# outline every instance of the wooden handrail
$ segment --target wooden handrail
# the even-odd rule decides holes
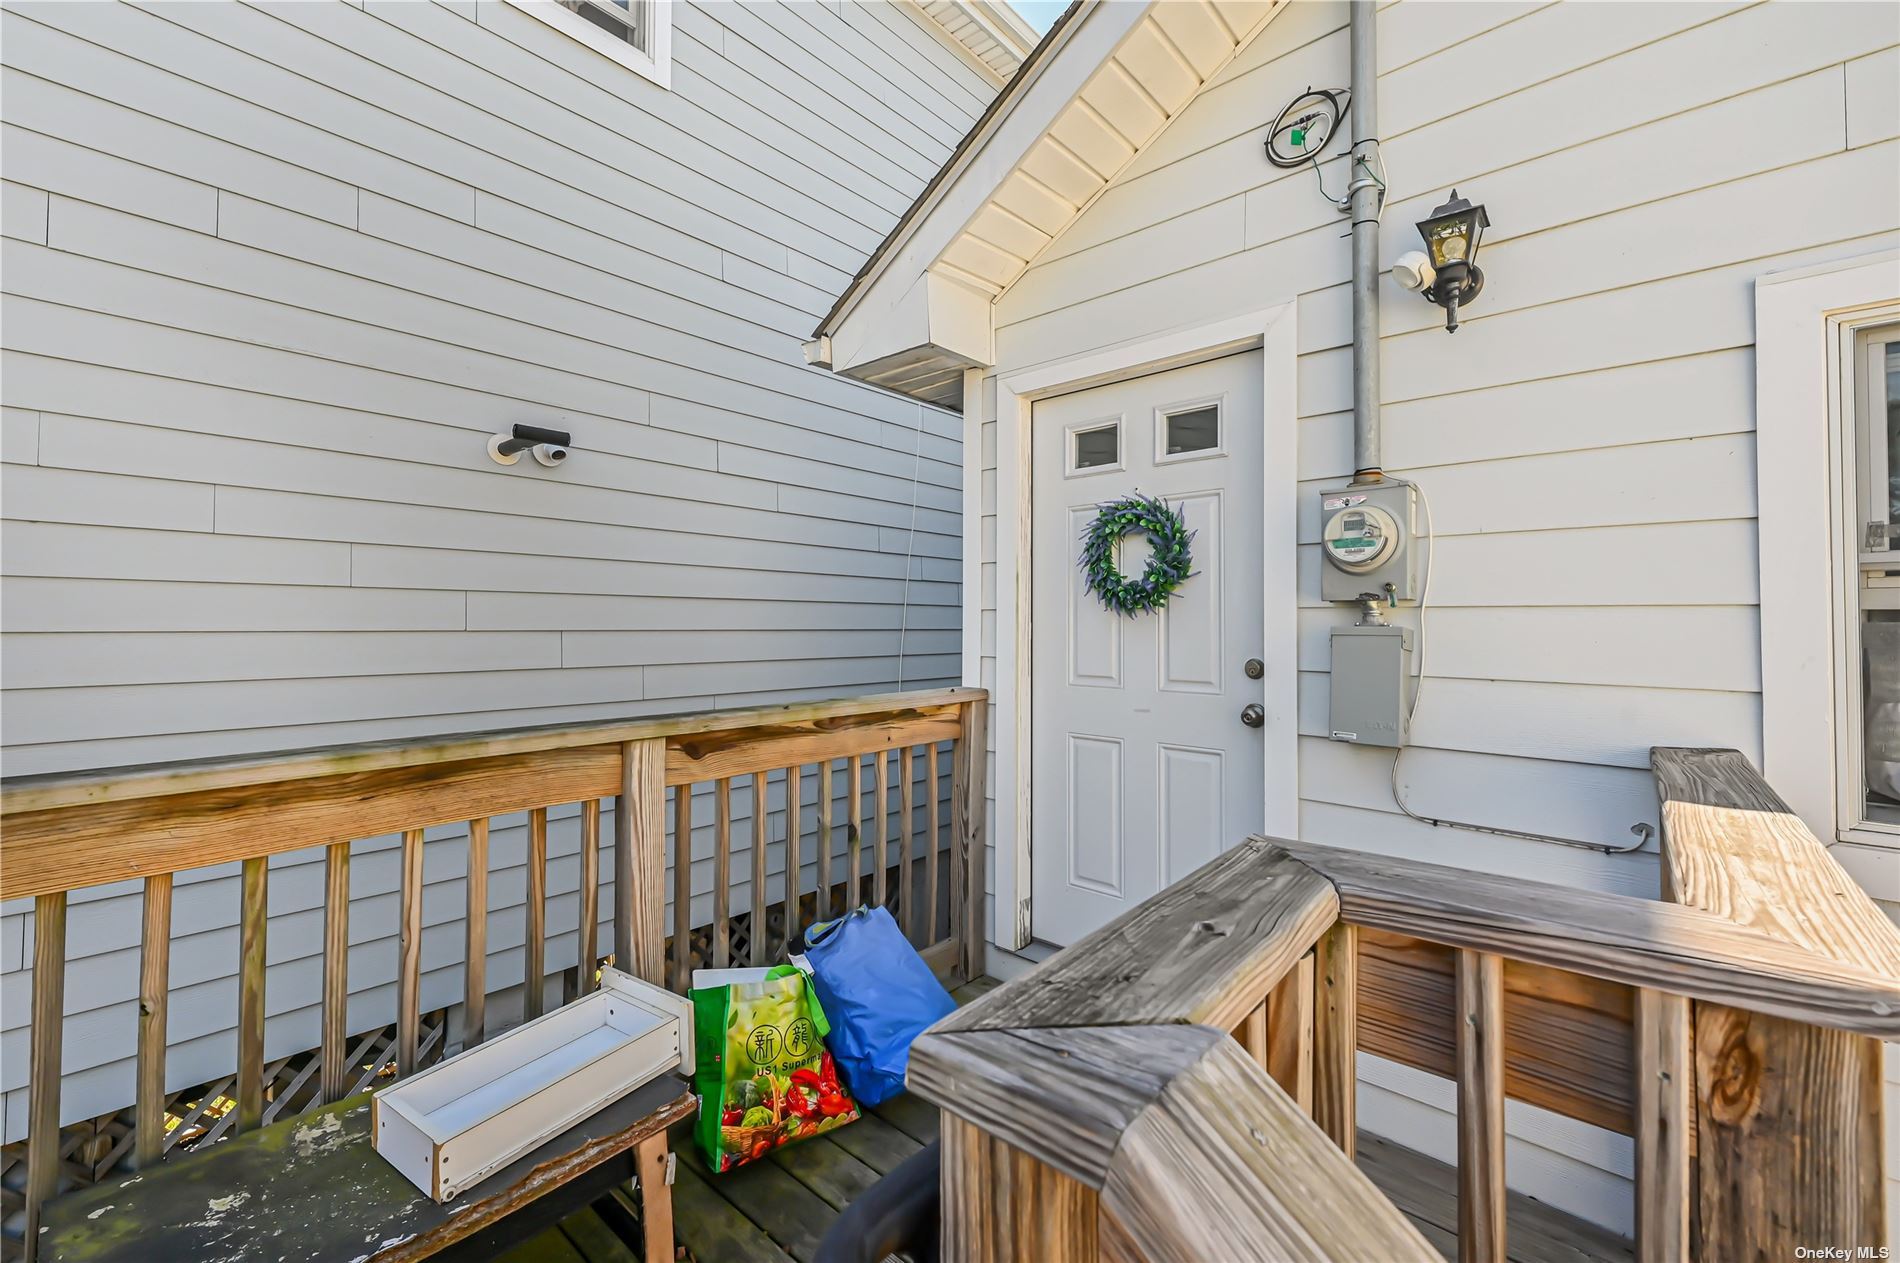
[[[985,691],[959,688],[444,737],[13,780],[0,787],[0,899],[35,898],[35,1012],[30,1044],[27,1249],[35,1250],[39,1211],[58,1181],[66,905],[69,892],[135,877],[145,879],[136,1101],[133,1152],[141,1165],[163,1159],[176,1137],[165,1130],[168,981],[175,874],[242,861],[237,1059],[227,1086],[237,1106],[216,1131],[254,1129],[280,1114],[336,1100],[390,1062],[405,1076],[451,1045],[449,1021],[424,1022],[422,949],[425,829],[446,824],[467,832],[428,845],[465,846],[469,860],[461,1043],[472,1046],[487,1034],[487,890],[490,818],[526,813],[528,826],[522,1013],[533,1018],[547,1003],[549,808],[578,803],[580,838],[579,959],[560,972],[566,1000],[590,990],[596,970],[603,800],[613,800],[613,960],[638,976],[685,990],[695,963],[727,964],[741,934],[751,963],[784,958],[810,914],[825,918],[868,898],[888,905],[933,968],[970,978],[982,965]],[[319,847],[325,860],[320,1046],[297,1077],[280,1086],[265,1047],[268,857]],[[353,841],[400,834],[394,1034],[352,1043],[348,1020],[350,853]],[[694,786],[709,783],[716,806],[712,832],[713,923],[701,949],[693,909]],[[750,792],[750,897],[744,910],[730,909],[734,779]],[[818,890],[803,891],[804,789],[817,785]],[[851,828],[842,840],[831,827],[835,764],[842,760]],[[872,773],[871,855],[861,857],[857,826],[864,771]],[[845,841],[850,879],[841,893],[832,878],[833,849]],[[950,765],[950,829],[942,830],[940,763]],[[668,825],[674,854],[673,920],[666,924]],[[919,839],[918,779],[931,797]],[[782,843],[785,865],[773,874],[766,853]],[[935,904],[947,886],[948,922]]]
[[[1700,1225],[1699,1244],[1706,1257],[1796,1257],[1799,1247],[1819,1241],[1881,1242],[1887,1240],[1880,1046],[1872,1039],[1819,1025],[1760,1016],[1759,1006],[1727,1004],[1701,997],[1672,1016],[1665,1029],[1683,1046],[1684,1094],[1676,1103],[1678,1145],[1659,1156],[1677,1187],[1640,1205],[1643,1234],[1672,1242],[1687,1240],[1692,1222]],[[1686,907],[1772,936],[1828,960],[1900,981],[1900,929],[1894,926],[1739,751],[1721,749],[1655,748],[1650,754],[1661,806],[1664,896]],[[1777,1178],[1816,1152],[1830,1156],[1824,1168],[1799,1181]],[[1693,1176],[1684,1140],[1692,1127],[1699,1138]]]
[[[1900,977],[1836,961],[1794,944],[1698,909],[1354,851],[1276,840],[1271,842],[1327,878],[1336,887],[1343,919],[1472,950],[1551,965],[1575,973],[1887,1039],[1900,1038]]]

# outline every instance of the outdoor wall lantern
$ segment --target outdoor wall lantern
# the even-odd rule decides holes
[[[1475,265],[1483,232],[1490,225],[1484,205],[1474,205],[1452,190],[1449,200],[1416,225],[1428,251],[1425,257],[1409,253],[1394,265],[1400,283],[1423,292],[1428,300],[1446,309],[1446,332],[1457,332],[1459,307],[1473,302],[1483,288],[1483,272]]]

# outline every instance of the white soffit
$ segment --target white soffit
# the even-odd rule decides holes
[[[1018,279],[1042,250],[1080,216],[1126,166],[1270,20],[1288,0],[1163,0],[1142,6],[1131,0],[1105,0],[1090,7],[1050,64],[1035,66],[1038,77],[1009,104],[974,150],[951,159],[962,166],[926,194],[921,215],[894,234],[811,346],[810,357],[839,371],[954,408],[961,405],[957,369],[990,364],[989,305]],[[973,327],[971,304],[956,301],[955,340],[946,344],[943,300],[919,298],[946,289],[984,300],[980,330]]]
[[[912,4],[1000,85],[1014,75],[1038,40],[1036,33],[1004,0],[909,0]]]

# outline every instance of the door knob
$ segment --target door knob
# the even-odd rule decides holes
[[[1244,725],[1253,728],[1261,728],[1264,724],[1264,710],[1262,706],[1256,703],[1250,703],[1244,707],[1241,713],[1241,720]]]

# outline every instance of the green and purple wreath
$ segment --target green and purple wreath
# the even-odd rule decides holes
[[[1129,616],[1162,608],[1192,572],[1191,542],[1193,537],[1180,512],[1161,499],[1136,494],[1097,506],[1099,512],[1084,534],[1079,562],[1087,588],[1110,610]],[[1130,534],[1146,534],[1152,551],[1139,579],[1125,578],[1116,565],[1117,544]]]

